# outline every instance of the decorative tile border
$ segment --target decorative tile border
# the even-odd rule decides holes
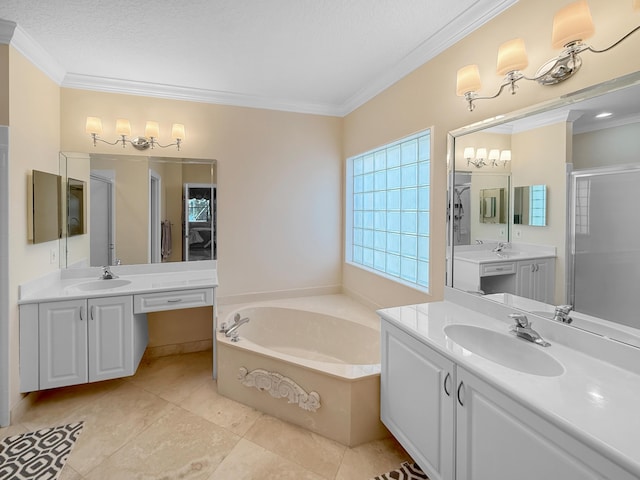
[[[314,412],[321,406],[319,393],[313,391],[308,393],[293,380],[280,374],[275,372],[271,372],[261,369],[256,369],[249,372],[244,366],[239,369],[238,379],[242,384],[248,387],[253,387],[261,391],[268,391],[271,396],[275,398],[286,398],[290,404],[297,404],[301,409]]]

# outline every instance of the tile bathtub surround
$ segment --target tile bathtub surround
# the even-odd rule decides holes
[[[141,479],[200,479],[204,480],[253,479],[365,480],[395,469],[404,461],[410,461],[406,452],[391,438],[350,448],[252,409],[218,394],[216,384],[211,378],[211,351],[144,359],[135,376],[122,379],[50,390],[32,394],[30,404],[11,427],[0,429],[0,438],[56,425],[84,421],[84,428],[58,480]]]

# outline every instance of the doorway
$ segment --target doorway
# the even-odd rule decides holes
[[[150,169],[149,174],[149,256],[149,263],[158,263],[162,262],[161,245],[161,176],[156,172]]]
[[[93,170],[90,174],[90,266],[113,265],[116,261],[115,228],[115,197],[114,192],[115,172],[107,170]]]
[[[183,218],[183,261],[206,260],[213,260],[217,259],[216,244],[216,184],[184,183],[183,200],[184,205]]]

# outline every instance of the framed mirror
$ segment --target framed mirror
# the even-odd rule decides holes
[[[40,243],[60,239],[62,235],[62,205],[61,201],[62,189],[62,179],[60,175],[50,173],[36,170],[32,170],[32,207],[31,211],[32,221],[32,237],[33,243]]]
[[[532,185],[524,186],[514,187],[513,202],[513,225],[542,226],[546,226],[546,210],[547,206],[546,197],[546,185]]]
[[[64,152],[60,157],[60,170],[70,189],[79,182],[84,182],[85,216],[85,234],[65,236],[61,250],[61,268],[90,266],[212,260],[217,259],[216,230],[216,188],[217,173],[215,160],[159,157],[111,154],[93,154]],[[189,209],[190,200],[189,185],[206,187],[205,202],[200,201],[197,222],[190,222]],[[69,199],[69,212],[73,200]]]
[[[473,276],[478,270],[455,269],[455,259],[465,258],[485,258],[484,253],[471,255],[470,250],[488,252],[489,261],[511,267],[509,281],[499,282],[493,279],[491,295],[479,290],[488,300],[499,301],[532,312],[553,312],[553,305],[571,304],[581,319],[576,326],[640,346],[640,320],[629,312],[637,312],[638,301],[630,290],[640,270],[640,250],[630,238],[636,238],[640,217],[630,206],[634,203],[632,198],[640,183],[640,71],[540,105],[450,132],[449,143],[450,172],[449,205],[456,205],[456,187],[463,183],[472,184],[476,175],[500,172],[510,177],[508,222],[504,231],[471,231],[467,243],[458,243],[456,208],[449,208],[447,285],[481,285]],[[488,144],[489,139],[510,149],[511,160],[501,165],[476,167],[465,159],[464,150],[471,144]],[[518,284],[529,282],[537,288],[548,286],[549,280],[553,286],[548,302],[535,301],[525,290],[517,291]],[[506,245],[500,257],[490,251],[501,243]],[[542,280],[529,276],[536,269],[546,275]],[[518,278],[521,272],[528,272],[525,280]],[[526,269],[525,258],[534,265]]]

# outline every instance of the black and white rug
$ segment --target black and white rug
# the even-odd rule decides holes
[[[64,425],[0,439],[0,480],[56,480],[65,464],[74,444],[83,428],[83,422]]]
[[[374,477],[372,480],[428,480],[427,476],[416,463],[404,462],[399,469]]]

